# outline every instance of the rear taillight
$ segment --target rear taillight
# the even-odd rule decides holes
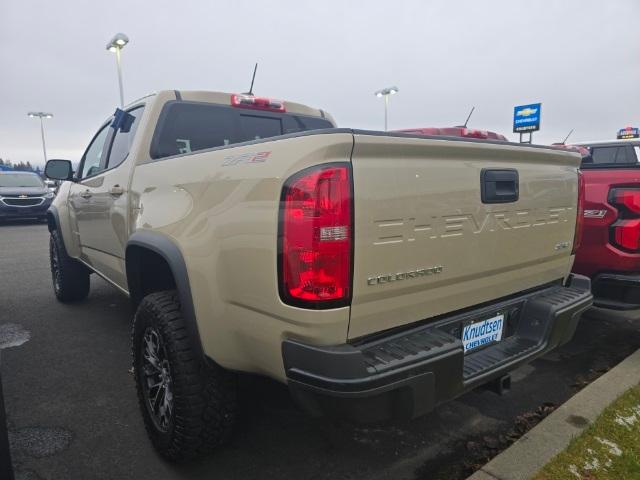
[[[635,219],[633,220],[624,220],[616,222],[613,227],[614,233],[614,238],[617,245],[627,250],[638,251],[640,244],[640,219]]]
[[[231,103],[232,107],[280,112],[285,112],[286,110],[283,101],[249,95],[235,94],[231,96]]]
[[[611,189],[609,196],[609,202],[618,209],[618,219],[611,225],[611,239],[614,244],[621,248],[635,253],[640,251],[640,189],[619,187]]]
[[[287,180],[283,190],[280,209],[279,254],[279,281],[281,297],[285,303],[310,308],[331,308],[347,305],[351,297],[352,245],[353,231],[352,218],[352,187],[350,166],[346,164],[329,164],[305,170]]]
[[[610,196],[611,202],[615,205],[625,207],[630,214],[640,215],[640,190],[632,189],[617,188],[612,190]]]
[[[573,249],[571,250],[574,255],[579,248],[581,244],[584,226],[584,222],[585,190],[585,181],[582,172],[578,171],[578,190],[577,213],[575,232]]]

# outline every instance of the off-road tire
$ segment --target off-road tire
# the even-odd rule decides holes
[[[57,230],[52,230],[50,237],[50,259],[53,287],[57,299],[62,302],[72,302],[81,300],[86,298],[90,289],[90,272],[87,267],[67,254],[61,235]]]
[[[147,433],[155,449],[165,458],[174,462],[182,462],[206,455],[229,439],[235,422],[237,407],[237,381],[235,375],[197,353],[188,332],[181,312],[179,299],[175,290],[150,294],[143,299],[137,309],[132,328],[132,350],[133,368],[139,404]],[[164,429],[159,426],[158,417],[151,411],[152,407],[147,396],[150,389],[144,367],[150,365],[144,361],[145,332],[152,332],[160,338],[168,367],[173,405],[171,417]]]

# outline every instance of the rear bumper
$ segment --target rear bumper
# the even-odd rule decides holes
[[[325,347],[312,346],[286,339],[281,347],[289,388],[295,400],[311,413],[336,415],[360,421],[376,421],[392,418],[412,418],[426,413],[440,403],[452,399],[468,390],[502,376],[517,367],[569,341],[573,336],[581,314],[593,303],[588,277],[572,275],[567,286],[556,285],[402,331],[390,333],[362,343]],[[462,326],[500,313],[505,315],[505,337],[502,341],[464,355],[461,338]]]
[[[602,273],[595,276],[593,280],[593,284],[594,304],[599,307],[620,310],[628,310],[640,308],[640,273]]]

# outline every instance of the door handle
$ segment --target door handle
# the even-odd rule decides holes
[[[481,199],[483,204],[510,203],[518,201],[519,197],[519,178],[518,171],[514,169],[482,169],[481,174]]]
[[[110,195],[117,197],[121,196],[124,192],[124,189],[120,186],[116,184],[109,190]]]
[[[85,198],[83,199],[88,199],[92,197],[92,193],[88,190],[86,190],[80,193],[80,197]]]

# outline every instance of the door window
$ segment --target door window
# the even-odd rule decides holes
[[[98,173],[102,170],[101,161],[106,139],[108,135],[109,131],[108,125],[105,125],[96,135],[87,149],[84,155],[79,179],[83,179],[87,177],[92,176]]]
[[[143,112],[144,107],[139,107],[126,112],[132,117],[130,125],[126,131],[119,129],[115,134],[111,147],[106,167],[108,169],[114,168],[122,163],[127,157]]]

